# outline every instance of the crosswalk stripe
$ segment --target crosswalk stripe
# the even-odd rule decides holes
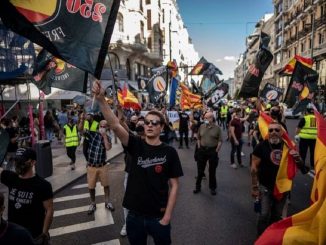
[[[112,240],[98,243],[94,244],[91,245],[120,245],[120,243],[119,239],[114,239],[116,240]]]
[[[72,195],[61,197],[56,198],[54,199],[54,203],[62,202],[67,201],[79,199],[85,198],[89,198],[89,193],[84,193],[82,194]],[[99,186],[96,186],[95,192],[96,190],[96,196],[100,196],[104,194],[104,192],[103,187]]]
[[[76,189],[87,188],[88,186],[87,182],[86,184],[81,184],[73,186],[72,189]]]
[[[84,212],[88,211],[89,207],[89,205],[85,206],[84,206],[73,208],[65,209],[57,211],[54,211],[54,217],[57,217],[66,215],[71,214]],[[95,204],[98,206],[104,205],[104,203],[98,203],[100,204]]]
[[[94,214],[94,216],[95,220],[93,221],[76,224],[67,226],[59,227],[54,229],[50,229],[49,233],[51,237],[60,236],[66,234],[95,228],[100,227],[106,226],[114,224],[114,221],[111,212],[106,209],[105,209],[104,205],[100,205],[97,209]]]

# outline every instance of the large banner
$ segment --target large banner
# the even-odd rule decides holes
[[[264,88],[260,93],[260,98],[264,99],[265,100],[271,101],[278,100],[283,93],[285,89],[277,87],[269,83],[267,83]]]
[[[243,82],[240,92],[238,96],[244,98],[244,99],[258,96],[259,88],[261,82],[264,74],[266,70],[272,61],[273,57],[272,53],[268,50],[264,48],[261,48],[257,53],[255,58],[253,62],[249,67]]]
[[[99,79],[107,52],[111,36],[120,4],[120,0],[31,0],[0,0],[0,17],[4,24],[15,32],[29,39],[33,42],[45,48],[56,57],[60,58],[73,65],[83,70],[92,73]]]
[[[85,93],[87,88],[87,72],[77,68],[74,66],[67,63],[60,59],[55,57],[43,49],[38,56],[36,64],[34,71],[33,83],[41,90],[46,94],[51,93],[51,87],[59,88],[65,90],[73,91],[77,91]]]
[[[223,82],[215,87],[204,96],[206,104],[209,107],[217,107],[223,97],[227,94],[229,89],[229,85],[228,84]]]

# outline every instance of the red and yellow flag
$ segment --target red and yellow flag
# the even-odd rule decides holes
[[[274,188],[274,197],[279,200],[283,197],[283,193],[290,191],[292,187],[292,181],[296,173],[297,168],[293,158],[289,153],[290,150],[295,149],[295,145],[286,132],[283,128],[282,139],[285,143],[283,147],[282,156]],[[260,112],[260,115],[258,119],[258,123],[260,132],[264,140],[268,138],[268,125],[274,120],[264,112]]]
[[[313,244],[323,245],[326,244],[326,167],[326,122],[319,113],[315,111],[317,122],[317,132],[318,132],[315,150],[315,175],[314,182],[311,194],[312,205],[308,208],[299,213],[273,224],[262,234],[256,242],[255,245],[290,245]]]
[[[139,109],[140,111],[141,107],[137,98],[128,90],[126,86],[125,86],[122,91],[118,91],[118,100],[120,105],[124,108],[128,108]]]
[[[280,72],[281,75],[291,75],[293,73],[295,65],[297,61],[301,62],[302,64],[310,68],[312,68],[313,62],[314,61],[310,58],[303,57],[298,55],[295,55],[289,62],[289,63],[285,65],[285,66]]]
[[[191,93],[187,86],[182,83],[180,83],[181,92],[181,96],[180,103],[181,109],[199,108],[203,107],[202,106],[201,96],[196,94]]]

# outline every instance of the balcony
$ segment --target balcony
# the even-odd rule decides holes
[[[314,48],[314,57],[324,54],[326,54],[326,42],[323,43],[315,47]]]
[[[304,10],[307,11],[310,6],[311,8],[313,4],[313,0],[305,0],[304,3]]]
[[[326,25],[326,17],[324,16],[322,17],[321,17],[315,20],[315,28],[317,28],[321,26]]]

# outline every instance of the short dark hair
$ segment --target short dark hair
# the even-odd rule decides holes
[[[145,118],[149,115],[153,115],[159,117],[160,121],[161,126],[162,125],[165,123],[165,119],[162,113],[161,112],[154,110],[152,110],[147,113]]]

